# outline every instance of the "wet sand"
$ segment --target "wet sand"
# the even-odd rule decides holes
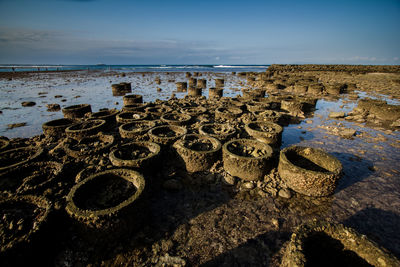
[[[393,105],[400,105],[400,72],[347,71],[333,70],[286,69],[275,66],[266,72],[236,75],[225,73],[203,73],[199,79],[207,79],[207,88],[214,87],[214,78],[225,78],[224,99],[208,100],[208,89],[203,89],[203,97],[184,98],[187,92],[175,92],[175,82],[188,80],[185,73],[132,73],[96,72],[29,73],[1,78],[1,134],[10,137],[32,137],[11,139],[7,149],[28,146],[42,147],[45,151],[37,161],[54,161],[65,165],[56,182],[32,193],[43,195],[53,202],[58,225],[49,230],[58,234],[45,245],[48,251],[46,261],[52,265],[65,266],[81,264],[146,266],[168,264],[203,266],[231,266],[240,265],[263,266],[279,266],[282,256],[282,248],[289,239],[296,226],[316,219],[342,223],[355,229],[400,258],[400,182],[400,135],[396,121],[386,121],[371,112],[367,114],[357,110],[360,98],[371,97],[384,100]],[[273,168],[259,181],[251,182],[232,177],[225,171],[221,155],[209,170],[196,173],[188,173],[171,145],[161,147],[162,154],[154,167],[142,170],[150,192],[146,197],[145,208],[136,212],[145,220],[129,234],[105,244],[94,244],[82,237],[73,220],[65,211],[66,197],[76,182],[94,173],[115,168],[109,160],[109,152],[133,140],[121,139],[116,126],[103,132],[116,138],[113,145],[93,155],[75,158],[67,153],[60,140],[42,136],[41,123],[62,117],[62,111],[48,112],[45,104],[60,104],[61,108],[76,104],[89,103],[94,113],[103,108],[122,110],[123,104],[122,96],[113,97],[110,84],[132,82],[132,94],[141,94],[145,102],[179,111],[188,106],[203,106],[208,110],[184,126],[188,133],[198,133],[200,125],[211,122],[231,124],[237,131],[233,138],[251,138],[244,128],[245,123],[261,118],[246,110],[238,116],[226,120],[215,115],[218,106],[231,106],[238,102],[245,105],[260,98],[243,98],[247,89],[264,88],[269,98],[281,103],[293,97],[303,103],[311,98],[317,99],[315,107],[301,110],[289,110],[289,116],[280,124],[284,127],[280,149],[293,145],[299,145],[320,148],[339,159],[343,166],[343,174],[333,195],[326,197],[313,197],[305,196],[288,189],[277,173],[278,155],[272,156]],[[317,95],[309,93],[310,85],[318,82],[326,87]],[[339,94],[327,93],[328,84],[339,83]],[[28,122],[26,126],[8,129],[7,124]],[[23,101],[32,101],[37,104],[29,108],[20,106]],[[345,112],[343,116],[330,117],[331,112]],[[24,191],[15,192],[11,194],[23,195]],[[156,124],[166,124],[156,118]],[[172,92],[178,99],[170,99]],[[158,86],[156,77],[162,81]],[[300,85],[308,87],[306,92]]]

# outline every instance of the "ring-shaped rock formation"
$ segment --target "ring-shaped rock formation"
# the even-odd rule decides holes
[[[71,119],[82,118],[84,117],[86,113],[88,113],[92,112],[90,104],[80,104],[76,105],[68,106],[62,109],[62,111],[64,115],[65,118]]]
[[[148,167],[153,163],[159,155],[161,149],[159,145],[155,143],[147,141],[140,141],[138,142],[133,142],[123,145],[116,149],[110,152],[109,157],[112,165],[119,167],[139,168],[143,168]]]
[[[119,132],[122,138],[138,140],[144,139],[147,135],[148,131],[152,128],[156,126],[156,123],[153,121],[143,120],[141,121],[136,121],[124,124],[122,124],[119,128]]]
[[[245,129],[248,134],[257,140],[270,145],[273,146],[280,146],[282,138],[282,136],[283,128],[278,124],[272,122],[262,121],[254,121],[256,122],[251,122],[245,125]]]
[[[342,164],[337,158],[320,149],[300,146],[292,146],[281,150],[278,168],[279,173],[281,178],[284,180],[288,187],[297,192],[305,195],[318,197],[321,196],[327,196],[334,193],[337,183],[341,176],[342,172]]]
[[[43,132],[45,136],[49,137],[60,138],[65,135],[65,129],[74,124],[74,120],[65,118],[61,118],[63,119],[58,119],[50,121],[47,122],[42,125]]]
[[[127,169],[113,169],[93,174],[73,186],[66,199],[66,210],[70,217],[74,220],[81,232],[82,236],[91,241],[95,242],[99,240],[103,243],[109,239],[112,240],[132,229],[134,223],[139,221],[144,215],[140,213],[142,194],[145,188],[145,179],[141,174],[133,170]]]
[[[212,123],[208,124],[200,125],[199,129],[199,133],[213,137],[221,141],[222,142],[231,138],[236,134],[236,130],[233,126],[228,123],[222,123],[224,124],[216,123]]]
[[[290,241],[283,249],[283,255],[280,267],[329,266],[379,266],[383,267],[394,266],[400,266],[400,261],[393,255],[370,239],[354,230],[341,224],[337,224],[324,221],[316,221],[299,226],[292,235]]]
[[[153,142],[163,145],[167,145],[171,144],[181,137],[187,133],[187,129],[185,127],[173,125],[164,125],[162,126],[158,126],[151,129],[150,129],[148,133],[150,138]]]
[[[97,120],[91,120],[85,121],[75,124],[72,125],[65,129],[66,136],[73,139],[80,140],[88,136],[96,135],[98,133],[103,130],[104,125],[106,124],[106,120],[99,120],[95,119]]]
[[[184,161],[187,172],[192,172],[205,171],[209,170],[218,158],[221,147],[221,143],[215,138],[209,136],[198,134],[190,134],[184,136],[180,139],[175,142],[173,146],[176,150],[181,159]]]
[[[91,155],[95,155],[107,150],[113,145],[114,141],[114,135],[106,135],[99,133],[100,134],[85,137],[79,140],[68,138],[64,141],[64,149],[67,155],[71,156],[71,157],[84,159]]]
[[[119,113],[116,117],[116,121],[120,124],[130,123],[131,122],[144,120],[148,118],[148,114],[143,112],[135,111],[126,111]]]
[[[222,148],[223,154],[223,164],[224,168],[230,175],[238,177],[241,179],[249,181],[259,180],[263,178],[266,173],[271,170],[272,166],[271,160],[273,152],[272,148],[268,145],[257,140],[245,139],[234,139],[224,144]]]
[[[38,158],[43,153],[43,149],[41,147],[37,147],[29,146],[30,147],[25,147],[17,148],[1,152],[0,155],[0,172],[6,171],[10,169],[14,168],[18,166],[32,161]]]
[[[171,125],[177,125],[179,126],[189,124],[189,123],[192,118],[190,115],[181,113],[166,113],[161,116],[161,121],[162,121]]]

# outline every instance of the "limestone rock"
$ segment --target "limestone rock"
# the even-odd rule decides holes
[[[356,134],[356,130],[347,128],[346,129],[342,129],[339,133],[340,136],[344,138],[351,138]]]
[[[47,104],[46,107],[47,107],[47,111],[50,111],[55,112],[61,110],[61,108],[59,104]]]
[[[345,117],[345,113],[343,112],[331,112],[329,115],[330,118],[343,118]]]
[[[289,189],[285,188],[281,189],[280,189],[278,193],[279,197],[285,198],[288,199],[292,197],[292,195]]]
[[[20,104],[24,107],[29,107],[37,105],[35,104],[37,103],[30,101],[26,101],[28,102],[23,102]]]
[[[235,185],[236,181],[235,177],[232,176],[228,174],[226,175],[224,175],[222,180],[225,184],[230,185]]]
[[[251,182],[245,182],[247,183],[243,183],[242,188],[251,190],[252,189],[256,186]]]

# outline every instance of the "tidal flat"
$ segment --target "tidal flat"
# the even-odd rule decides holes
[[[400,66],[292,65],[271,65],[266,71],[234,73],[228,72],[141,72],[89,71],[0,73],[0,183],[2,214],[0,260],[10,265],[32,262],[60,266],[93,265],[172,266],[283,266],[293,232],[301,225],[323,221],[342,224],[365,236],[389,255],[400,258]],[[289,160],[310,172],[331,173],[330,166],[308,155],[318,148],[339,160],[341,165],[340,178],[332,183],[333,191],[327,195],[311,189],[313,182],[302,191],[285,178],[281,177],[281,150],[293,146],[308,148],[302,157],[290,155]],[[90,111],[77,112],[81,104],[90,104]],[[50,127],[44,129],[43,124],[56,120]]]

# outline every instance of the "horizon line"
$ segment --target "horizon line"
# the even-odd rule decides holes
[[[400,64],[378,64],[348,63],[279,63],[257,64],[213,64],[201,63],[179,64],[169,64],[165,63],[155,64],[108,64],[104,63],[86,64],[64,64],[60,63],[56,64],[52,63],[0,63],[0,66],[9,66],[13,65],[18,66],[24,66],[22,65],[29,66],[183,66],[181,65],[190,66],[259,66],[282,65],[383,65],[381,66],[388,65],[400,65]]]

